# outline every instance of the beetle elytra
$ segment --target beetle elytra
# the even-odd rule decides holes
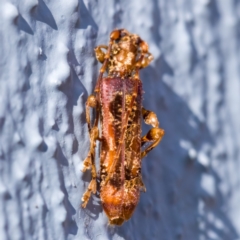
[[[109,46],[101,45],[95,48],[95,52],[97,60],[102,63],[99,76],[96,85],[94,93],[88,97],[86,104],[86,118],[88,126],[90,138],[90,149],[86,158],[83,163],[83,172],[91,168],[92,178],[87,189],[82,198],[83,203],[82,208],[86,206],[92,193],[96,194],[97,188],[97,175],[95,163],[95,151],[96,141],[99,140],[101,145],[100,162],[100,196],[103,208],[109,220],[109,224],[120,225],[131,217],[138,203],[140,195],[140,191],[145,191],[145,187],[142,180],[141,173],[141,162],[143,157],[150,151],[158,145],[164,134],[164,130],[159,127],[159,123],[156,115],[154,112],[144,109],[142,105],[142,83],[139,77],[139,70],[148,66],[153,59],[152,55],[149,53],[147,43],[141,39],[138,35],[129,33],[126,29],[113,30],[110,36]],[[141,137],[141,120],[142,116],[145,123],[153,126],[145,136]],[[90,113],[90,108],[95,108],[95,120],[91,126]],[[146,148],[141,150],[145,143],[148,143]],[[100,134],[98,127],[100,120]],[[103,77],[104,72],[108,74]]]

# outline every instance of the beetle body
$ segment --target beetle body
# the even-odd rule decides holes
[[[147,44],[137,34],[131,34],[124,29],[119,29],[112,32],[110,36],[110,42],[108,46],[102,45],[98,46],[95,50],[96,56],[99,61],[103,63],[95,89],[95,94],[89,96],[86,105],[86,115],[90,138],[90,149],[87,157],[82,164],[84,165],[83,172],[91,168],[92,175],[92,179],[82,199],[83,203],[82,206],[86,207],[88,201],[92,193],[96,193],[97,187],[96,180],[97,176],[95,162],[95,148],[97,139],[101,142],[100,165],[100,196],[103,208],[109,219],[110,224],[119,225],[130,218],[139,200],[141,190],[145,190],[141,175],[141,164],[142,158],[160,142],[165,132],[159,127],[159,123],[155,113],[144,109],[142,105],[142,83],[139,77],[139,70],[147,66],[153,58],[149,52]],[[141,119],[143,116],[145,123],[153,126],[145,136],[141,137]],[[91,126],[90,115],[90,108],[96,108],[96,116],[93,126]],[[141,147],[146,143],[151,143],[145,149],[141,153]],[[107,76],[103,77],[104,71],[107,71]],[[100,132],[98,126],[99,120],[101,127]],[[106,50],[106,52],[102,51],[102,48]]]
[[[139,177],[141,170],[141,118],[142,96],[142,83],[134,79],[108,78],[104,78],[100,87],[101,117],[101,128],[102,132],[101,137],[101,154],[100,159],[101,184],[100,195],[103,205],[103,207],[112,224],[119,224],[125,220],[129,219],[138,202],[140,187],[136,182]],[[122,144],[120,143],[122,130],[124,128],[122,119],[130,106],[133,93],[137,85],[137,96],[133,104],[131,113],[129,116],[124,138]],[[119,144],[121,144],[121,151],[118,157],[114,172],[110,177],[108,182],[105,185],[105,179],[113,166]]]

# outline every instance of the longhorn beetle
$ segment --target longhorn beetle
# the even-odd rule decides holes
[[[100,45],[95,48],[96,59],[102,64],[94,93],[88,97],[86,104],[86,117],[90,138],[90,149],[86,158],[83,163],[83,172],[91,168],[92,179],[87,189],[82,198],[82,207],[85,208],[92,193],[96,194],[97,186],[97,176],[95,162],[95,152],[96,140],[101,141],[100,166],[100,196],[103,208],[109,219],[109,223],[115,225],[120,225],[131,217],[140,197],[140,191],[146,191],[141,175],[141,159],[150,151],[158,145],[164,134],[164,130],[159,127],[159,123],[156,115],[154,112],[144,109],[142,105],[142,83],[139,77],[139,70],[148,66],[153,59],[152,55],[148,50],[148,44],[137,35],[129,33],[126,29],[113,30],[110,36],[110,40],[108,46],[104,45]],[[141,115],[146,123],[153,127],[145,136],[141,137]],[[90,112],[90,108],[96,108],[95,120],[91,127]],[[142,147],[148,142],[151,144],[141,151]],[[99,121],[101,126],[100,135],[98,130]],[[107,72],[107,76],[103,77],[105,71]]]

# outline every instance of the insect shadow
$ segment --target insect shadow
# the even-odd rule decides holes
[[[58,168],[58,171],[60,186],[61,191],[64,193],[64,198],[63,203],[67,213],[65,221],[64,220],[63,224],[65,231],[66,236],[68,234],[76,235],[78,230],[76,222],[73,219],[73,217],[76,213],[76,211],[69,199],[69,195],[66,188],[63,174],[62,169],[63,166],[68,167],[69,167],[68,161],[64,155],[61,148],[59,144],[58,143],[57,148],[54,157],[56,160]]]
[[[79,101],[86,101],[85,97],[87,94],[86,90],[80,80],[79,77],[74,68],[75,59],[70,51],[68,55],[68,60],[70,67],[70,73],[62,83],[58,87],[59,92],[61,95],[65,93],[67,101],[65,105],[65,110],[67,113],[68,118],[64,120],[69,123],[66,132],[66,136],[72,136],[71,141],[71,150],[72,154],[77,153],[79,149],[79,145],[78,143],[82,137],[83,134],[81,126],[82,122],[85,121],[85,114],[80,114],[78,120],[75,125],[73,120],[74,112],[74,107],[76,107]],[[74,218],[77,214],[77,207],[68,199],[71,199],[71,193],[68,192],[66,184],[66,176],[63,171],[68,171],[71,175],[71,179],[73,179],[73,183],[77,182],[78,180],[74,173],[74,168],[72,162],[70,165],[69,161],[64,154],[62,147],[58,145],[54,158],[56,159],[58,167],[59,178],[61,191],[64,193],[64,205],[67,213],[66,218],[63,224],[64,229],[66,238],[71,235],[77,235],[78,227],[76,222]],[[59,131],[58,122],[56,121],[52,128],[56,131]],[[77,132],[80,134],[76,135],[75,136],[75,128],[81,129]],[[77,183],[74,187],[77,193]]]

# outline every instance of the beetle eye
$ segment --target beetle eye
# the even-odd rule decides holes
[[[139,45],[140,43],[140,38],[137,38],[136,41],[136,45]]]
[[[132,42],[135,46],[137,46],[141,43],[141,39],[137,36],[139,35],[133,34],[131,38]]]
[[[126,32],[122,31],[121,33],[121,37],[124,37],[128,34]]]

